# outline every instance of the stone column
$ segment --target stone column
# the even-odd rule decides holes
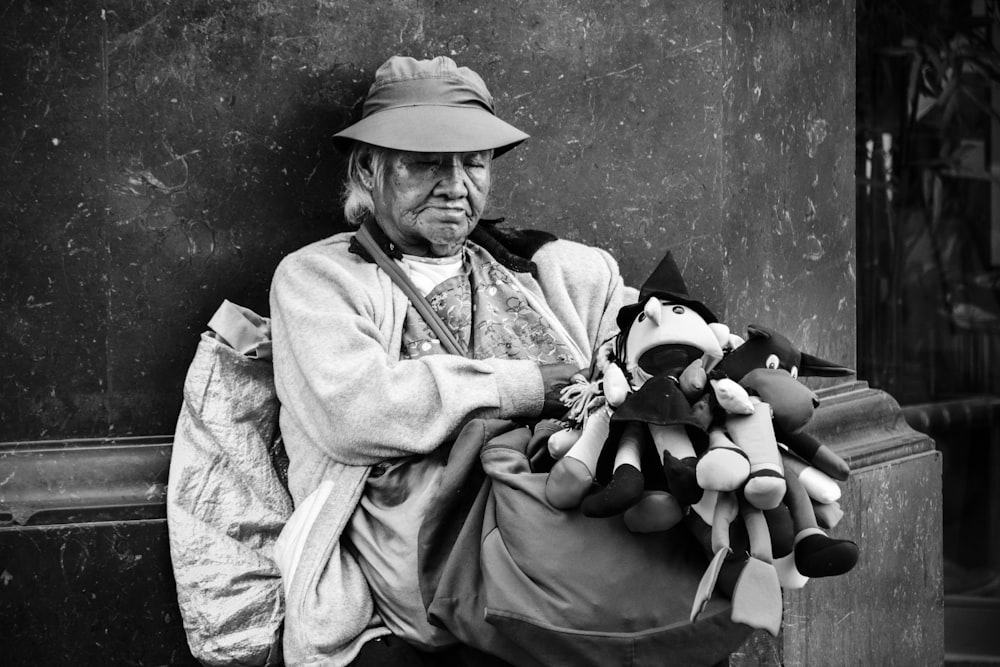
[[[808,4],[766,1],[724,3],[726,79],[721,90],[725,103],[723,213],[725,313],[732,327],[757,321],[786,333],[801,349],[850,366],[856,361],[855,236],[854,0],[831,0]],[[856,540],[862,553],[857,567],[845,576],[810,581],[804,589],[786,592],[783,628],[777,640],[758,632],[731,660],[732,665],[935,665],[943,663],[941,459],[930,438],[908,427],[894,398],[862,382],[814,382],[823,402],[812,425],[812,433],[847,459],[853,469],[841,502],[847,516],[832,534]]]

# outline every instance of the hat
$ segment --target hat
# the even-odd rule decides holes
[[[334,144],[339,150],[349,151],[354,140],[386,148],[418,152],[470,152],[493,149],[495,156],[508,151],[529,136],[495,116],[492,97],[481,77],[471,69],[457,66],[451,58],[440,56],[430,60],[422,60],[401,56],[392,56],[378,69],[363,106],[362,119],[334,135]]]
[[[649,298],[654,297],[689,307],[697,313],[708,323],[713,323],[719,321],[713,312],[703,304],[689,296],[687,289],[682,276],[670,251],[668,251],[660,263],[647,279],[640,290],[638,303],[621,307],[616,320],[620,330],[626,330],[642,310]]]

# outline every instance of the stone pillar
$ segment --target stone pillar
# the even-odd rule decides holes
[[[854,131],[855,125],[854,0],[828,0],[812,3],[766,1],[725,3],[726,34],[724,44],[727,75],[720,92],[725,103],[725,132],[723,201],[725,261],[724,289],[727,320],[735,327],[757,321],[783,332],[802,349],[852,367],[856,360]]]
[[[765,0],[751,3],[724,3],[726,79],[720,91],[725,102],[723,212],[725,314],[731,327],[757,322],[779,329],[804,350],[849,366],[856,361],[854,0],[791,3]],[[824,400],[811,428],[814,435],[844,456],[853,467],[841,502],[847,516],[832,534],[856,540],[862,553],[856,569],[840,578],[813,580],[802,590],[786,592],[783,629],[777,640],[758,632],[731,660],[731,665],[940,665],[943,661],[941,459],[930,438],[908,427],[894,398],[859,381],[843,384],[813,381]]]

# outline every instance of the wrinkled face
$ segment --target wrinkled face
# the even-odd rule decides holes
[[[486,205],[491,183],[491,167],[492,151],[469,153],[420,153],[391,151],[386,162],[384,178],[373,186],[372,193],[376,219],[389,238],[408,254],[431,257],[442,257],[456,254],[475,227]]]

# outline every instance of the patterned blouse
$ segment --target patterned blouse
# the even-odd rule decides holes
[[[436,286],[427,296],[428,302],[452,332],[467,354],[471,347],[475,359],[497,358],[531,360],[542,363],[573,362],[573,354],[545,318],[530,307],[510,273],[481,248],[471,242],[466,244],[464,267],[466,273],[448,279]],[[430,354],[440,354],[446,352],[411,303],[404,324],[402,358],[411,359]]]

